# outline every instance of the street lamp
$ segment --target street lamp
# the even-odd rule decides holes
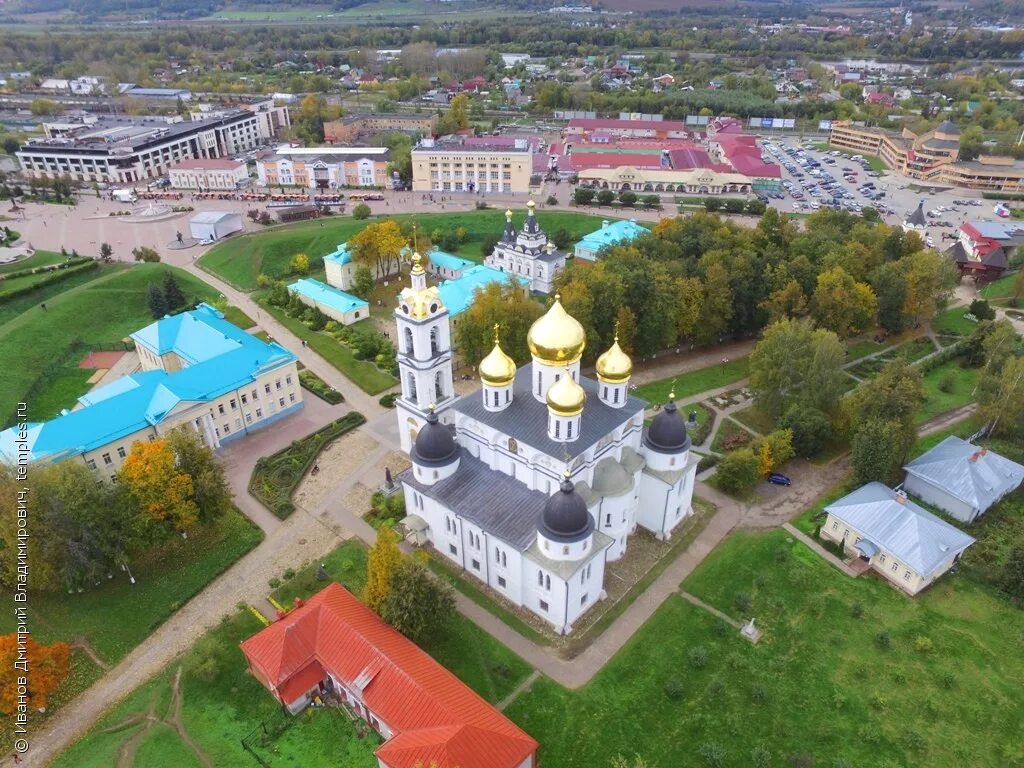
[[[126,562],[122,562],[121,567],[122,567],[122,571],[127,572],[131,584],[134,585],[136,582]]]

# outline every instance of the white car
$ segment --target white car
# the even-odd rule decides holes
[[[214,243],[214,239],[212,238],[205,238],[199,241],[199,245],[205,246],[210,245]]]
[[[934,247],[934,240],[931,236],[927,236],[925,241],[927,246],[930,247]]]

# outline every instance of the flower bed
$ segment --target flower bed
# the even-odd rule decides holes
[[[301,386],[326,402],[332,405],[340,403],[344,401],[342,394],[322,380],[322,379],[310,370],[306,369],[299,372],[299,378]]]
[[[365,417],[357,412],[351,412],[307,436],[295,441],[280,451],[268,457],[261,458],[256,464],[249,485],[249,492],[269,510],[281,519],[286,519],[294,510],[292,495],[306,473],[314,464],[321,451],[340,436],[365,423]]]

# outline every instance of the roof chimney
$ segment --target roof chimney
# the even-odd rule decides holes
[[[906,504],[908,500],[906,492],[901,490],[895,492],[895,501],[900,504]]]
[[[602,229],[606,228],[610,225],[610,221],[608,220],[602,220]]]
[[[988,448],[983,446],[980,450],[980,456],[986,456],[988,452]]]
[[[975,463],[982,454],[979,452],[974,452],[969,458],[970,463]]]

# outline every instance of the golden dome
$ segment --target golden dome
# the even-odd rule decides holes
[[[415,275],[423,274],[425,270],[422,264],[422,256],[417,252],[413,252],[412,258],[413,266],[411,270],[411,274],[417,274]]]
[[[510,222],[513,216],[513,212],[511,210],[511,209],[507,209],[505,213],[506,219]]]
[[[495,343],[493,349],[479,364],[479,373],[483,382],[492,386],[502,387],[511,384],[514,380],[517,368],[514,361],[501,349],[498,337],[498,326],[495,324]]]
[[[618,338],[616,334],[613,346],[599,357],[596,364],[596,369],[599,380],[611,384],[621,384],[627,382],[632,372],[632,360],[621,348],[618,342]]]
[[[586,399],[586,393],[580,384],[574,380],[567,369],[548,390],[546,400],[549,408],[557,414],[563,416],[575,416],[582,412]]]
[[[533,199],[530,199],[527,204],[527,208],[531,210],[533,210],[534,209],[536,205]]]
[[[566,312],[560,302],[560,296],[556,294],[555,301],[546,313],[534,322],[528,333],[528,345],[533,356],[542,362],[550,364],[572,364],[580,359],[586,343],[584,330],[580,323]]]

